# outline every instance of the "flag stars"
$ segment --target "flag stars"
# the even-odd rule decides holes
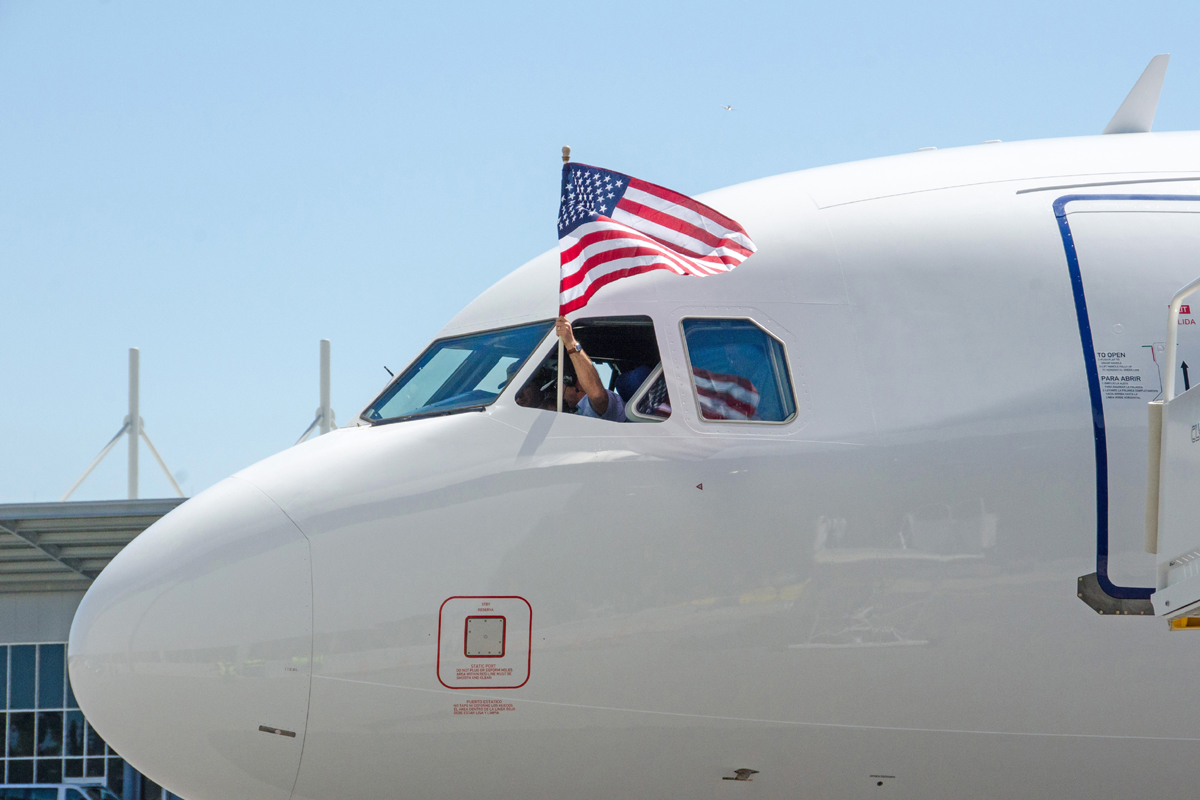
[[[602,215],[607,216],[608,212],[614,208],[616,197],[625,185],[624,176],[604,170],[572,164],[563,185],[563,191],[560,197],[560,229],[564,231]]]

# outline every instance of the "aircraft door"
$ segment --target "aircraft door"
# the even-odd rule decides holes
[[[1200,195],[1130,195],[1077,195],[1057,200],[1055,207],[1071,267],[1074,295],[1094,416],[1097,403],[1102,412],[1096,421],[1098,515],[1102,504],[1107,501],[1107,519],[1097,520],[1102,529],[1107,526],[1108,578],[1117,586],[1142,587],[1141,597],[1154,585],[1154,561],[1143,552],[1147,454],[1147,403],[1161,398],[1166,371],[1175,369],[1177,392],[1200,377],[1200,307],[1185,306],[1179,318],[1177,363],[1165,364],[1166,304],[1178,289],[1200,273]],[[1103,543],[1105,530],[1097,538]]]

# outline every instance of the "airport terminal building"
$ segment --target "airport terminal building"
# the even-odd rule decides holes
[[[137,535],[185,500],[166,499],[0,504],[0,671],[5,724],[3,728],[0,773],[5,783],[104,783],[125,800],[171,800],[172,796],[128,765],[89,724],[75,701],[66,668],[66,650],[72,618],[92,579]]]

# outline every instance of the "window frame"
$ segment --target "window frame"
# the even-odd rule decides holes
[[[655,318],[649,314],[620,314],[616,315],[582,316],[569,322],[573,327],[582,323],[583,329],[625,325],[636,326],[647,326],[653,334],[655,352],[658,362],[639,389],[626,404],[626,422],[633,423],[653,422],[662,423],[671,418],[635,416],[631,418],[628,413],[633,403],[653,385],[653,381],[662,370],[663,360],[663,348],[658,337],[659,331]],[[547,338],[536,347],[527,362],[517,371],[509,385],[518,387],[513,390],[514,396],[533,377],[524,373],[527,364],[532,363],[534,373],[557,352],[557,335],[553,327]],[[603,383],[606,391],[617,392],[610,384],[619,374],[612,366],[613,359],[607,358],[596,359],[588,352],[588,358],[598,370],[606,365],[613,371],[609,381]],[[530,408],[530,410],[545,410],[551,413],[560,413],[549,409]],[[563,413],[573,416],[578,416],[564,408]],[[570,354],[564,351],[564,356],[569,360]],[[586,338],[586,331],[578,338]],[[502,395],[508,392],[508,385]],[[613,422],[600,418],[604,422]]]
[[[0,684],[0,711],[6,725],[11,725],[15,714],[30,714],[33,719],[33,749],[30,755],[10,755],[10,730],[4,731],[4,751],[0,756],[4,763],[2,776],[8,779],[8,785],[22,785],[32,788],[47,788],[67,784],[74,786],[103,786],[111,792],[107,785],[122,769],[123,760],[102,738],[83,714],[75,699],[66,662],[67,642],[13,642],[0,645],[0,667],[6,674]],[[32,706],[17,705],[12,699],[12,685],[16,676],[14,648],[24,646],[35,647],[35,654],[32,665],[34,690]],[[37,749],[45,731],[44,722],[47,718],[53,723],[55,716],[62,720],[58,755],[38,755]],[[67,752],[68,722],[73,714],[78,714],[82,750],[77,756]],[[30,767],[30,782],[14,778],[11,774],[14,764]],[[68,764],[79,763],[80,775],[67,776]],[[52,778],[38,782],[38,778],[47,767],[52,768]],[[44,699],[42,690],[51,685],[55,687],[52,697]],[[48,664],[56,664],[62,658],[61,668]],[[43,700],[50,700],[52,705],[43,705]],[[87,776],[89,764],[93,774]]]
[[[799,418],[800,405],[795,393],[795,386],[786,342],[752,317],[741,315],[731,316],[713,314],[709,315],[690,315],[679,317],[678,328],[682,344],[685,364],[686,380],[690,387],[697,418],[702,423],[711,424],[787,426]],[[689,320],[742,321],[751,323],[779,345],[783,352],[783,368],[786,375],[793,408],[792,413],[783,420],[716,420],[705,417],[701,409],[700,399],[695,384],[693,369],[684,323]],[[779,376],[776,372],[775,377],[778,384]],[[783,397],[782,386],[778,386]]]
[[[545,343],[548,336],[554,333],[555,319],[541,319],[532,321],[461,333],[434,339],[409,362],[403,369],[398,372],[359,414],[357,418],[372,427],[467,412],[480,412],[492,405],[505,395],[532,358]],[[415,413],[387,419],[373,420],[367,417],[367,411],[374,408],[376,403],[385,395],[428,353],[441,343],[470,336],[477,336],[539,325],[549,325],[549,330],[520,363],[503,389],[491,401],[450,409],[442,409]]]
[[[633,394],[625,407],[625,413],[628,420],[635,423],[660,423],[667,422],[675,414],[672,408],[672,414],[667,417],[647,416],[639,414],[636,409],[637,405],[651,389],[660,376],[663,376],[665,381],[664,365],[661,361],[651,372],[644,381],[642,386]]]

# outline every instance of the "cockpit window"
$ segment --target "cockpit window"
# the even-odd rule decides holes
[[[669,418],[671,413],[670,400],[661,364],[649,376],[638,391],[626,406],[626,417],[632,421],[658,421]]]
[[[363,418],[373,422],[392,421],[415,416],[441,414],[486,406],[496,399],[532,352],[552,328],[552,322],[539,323],[445,339],[434,342],[363,414]]]
[[[711,421],[756,422],[786,422],[795,415],[796,408],[786,355],[782,343],[749,319],[692,318],[681,321],[691,373],[701,417]]]
[[[671,416],[665,381],[661,380],[661,361],[652,319],[643,315],[579,319],[572,323],[573,332],[584,351],[575,358],[568,357],[564,363],[564,412],[597,417],[582,410],[586,392],[584,380],[576,374],[576,361],[580,356],[590,363],[600,384],[598,390],[608,394],[606,413],[599,418],[611,422],[659,422]],[[545,358],[529,379],[515,394],[518,406],[553,411],[557,409],[558,379],[557,347],[551,347]],[[649,383],[653,385],[656,377],[660,388],[645,412],[630,405],[646,395]]]

